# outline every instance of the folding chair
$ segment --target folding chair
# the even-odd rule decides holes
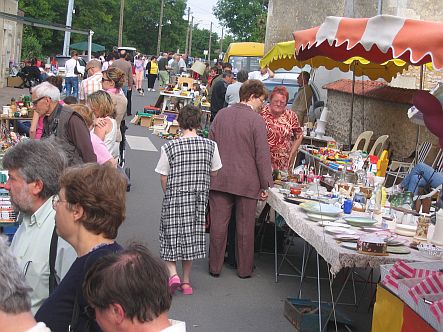
[[[393,184],[396,184],[398,178],[403,179],[412,169],[415,165],[419,163],[423,163],[426,159],[433,145],[429,142],[425,141],[422,142],[414,159],[412,162],[396,161],[392,161],[386,174],[386,178],[389,176],[394,176],[394,180]],[[439,151],[436,160],[441,153]]]
[[[370,142],[370,140],[373,135],[373,131],[364,131],[366,132],[362,132],[358,137],[351,151],[352,152],[353,152],[357,151],[359,146],[362,141],[364,141],[364,144],[362,149],[360,150],[367,152],[368,147]]]

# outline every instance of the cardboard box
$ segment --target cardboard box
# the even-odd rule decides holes
[[[140,125],[144,127],[148,127],[148,128],[152,126],[152,117],[145,116],[141,116],[140,119]]]
[[[20,86],[23,82],[22,78],[17,76],[14,77],[12,76],[8,77],[7,78],[7,87],[16,87]]]
[[[152,117],[152,125],[155,126],[159,125],[163,125],[165,124],[166,116],[162,115],[157,115]]]

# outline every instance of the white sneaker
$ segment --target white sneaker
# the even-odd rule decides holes
[[[151,91],[155,92],[157,90],[153,89]]]
[[[146,89],[148,90],[148,92],[152,90],[150,88]]]

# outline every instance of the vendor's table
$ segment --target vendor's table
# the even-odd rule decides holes
[[[185,105],[186,105],[192,101],[193,97],[189,95],[186,96],[178,94],[173,94],[162,92],[160,92],[160,95],[165,97],[164,98],[164,99],[162,107],[162,111],[164,111],[166,110],[168,105],[171,101],[171,97],[172,98],[182,99],[183,100]]]
[[[372,323],[372,331],[375,332],[381,331],[398,332],[414,331],[427,332],[435,331],[433,327],[429,324],[397,296],[392,293],[382,285],[377,285],[377,298],[374,307]]]
[[[332,236],[324,232],[324,227],[319,226],[318,223],[310,221],[298,205],[287,202],[283,199],[283,195],[279,193],[277,188],[270,188],[267,202],[271,207],[274,210],[282,216],[290,228],[313,247],[318,253],[331,267],[331,273],[336,274],[342,269],[346,267],[374,268],[384,264],[391,264],[400,259],[406,262],[423,261],[430,261],[420,255],[418,251],[412,250],[410,254],[389,254],[389,256],[372,256],[358,253],[358,252],[340,246]]]
[[[306,148],[302,147],[299,150],[299,152],[303,153],[309,165],[311,164],[311,161],[314,165],[316,169],[317,167],[318,174],[322,174],[322,169],[325,169],[334,173],[338,174],[346,172],[346,169],[344,168],[341,170],[336,169],[331,167],[324,163],[322,159],[318,156],[311,153],[306,149]]]
[[[9,117],[0,117],[0,123],[5,124],[8,129],[11,127],[9,127],[11,120],[12,122],[14,127],[14,131],[17,132],[17,121],[21,120],[24,121],[32,121],[32,118],[24,117],[11,117],[7,116]]]
[[[344,288],[352,273],[352,268],[377,268],[384,264],[391,264],[400,259],[406,262],[423,261],[429,261],[421,256],[417,251],[412,250],[410,254],[389,254],[389,256],[372,256],[359,253],[353,250],[347,249],[339,245],[332,235],[325,233],[323,228],[317,223],[309,220],[299,206],[285,201],[282,194],[279,193],[277,188],[272,188],[267,192],[269,193],[267,201],[271,208],[271,215],[276,212],[282,216],[289,227],[305,241],[308,245],[316,250],[317,254],[317,279],[318,301],[321,304],[319,257],[320,256],[329,264],[333,279],[339,271],[344,270],[346,274],[345,279],[337,295],[332,301],[335,305],[339,301]],[[305,255],[304,253],[300,278],[302,283],[305,276]],[[278,271],[277,268],[277,251],[275,250],[275,277],[277,282]],[[322,326],[322,321],[321,314],[319,314],[319,326]],[[300,284],[299,297],[301,294],[301,286]],[[327,320],[331,318],[331,314]],[[277,247],[275,242],[275,248]]]
[[[308,136],[304,136],[302,141],[302,145],[306,145],[306,144],[318,147],[326,147],[328,142],[331,141],[335,141],[333,137],[327,136],[318,137]]]

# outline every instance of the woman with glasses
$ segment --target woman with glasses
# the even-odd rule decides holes
[[[35,316],[38,321],[42,321],[53,331],[101,331],[96,324],[88,318],[84,309],[87,305],[82,292],[82,283],[89,268],[93,266],[97,259],[110,253],[121,250],[121,246],[115,242],[119,228],[125,218],[126,181],[116,168],[94,164],[86,164],[76,167],[68,168],[61,177],[59,194],[53,197],[52,205],[56,212],[55,219],[57,234],[73,246],[78,256],[62,281],[37,312]]]
[[[123,71],[116,67],[112,67],[107,70],[102,72],[103,77],[102,82],[102,86],[105,91],[109,93],[113,103],[115,111],[115,118],[117,125],[117,136],[116,141],[119,145],[122,140],[122,136],[120,128],[124,119],[126,113],[128,101],[126,97],[123,92],[122,87],[125,81],[125,75]]]
[[[267,190],[272,184],[272,170],[265,123],[259,113],[267,96],[267,91],[262,82],[258,80],[246,80],[239,90],[240,102],[229,107],[220,110],[211,125],[209,134],[209,138],[215,141],[218,146],[223,166],[211,182],[209,200],[211,224],[209,260],[209,271],[212,276],[218,277],[223,266],[227,239],[228,225],[233,209],[236,221],[236,256],[238,277],[247,278],[252,275],[253,268],[255,215],[257,200],[267,200]]]
[[[270,148],[272,166],[273,170],[282,170],[287,171],[294,162],[297,152],[303,138],[303,131],[298,121],[297,115],[292,111],[286,107],[288,102],[289,94],[287,90],[284,86],[278,86],[273,89],[269,99],[269,104],[265,106],[260,114],[266,123],[268,143]]]

